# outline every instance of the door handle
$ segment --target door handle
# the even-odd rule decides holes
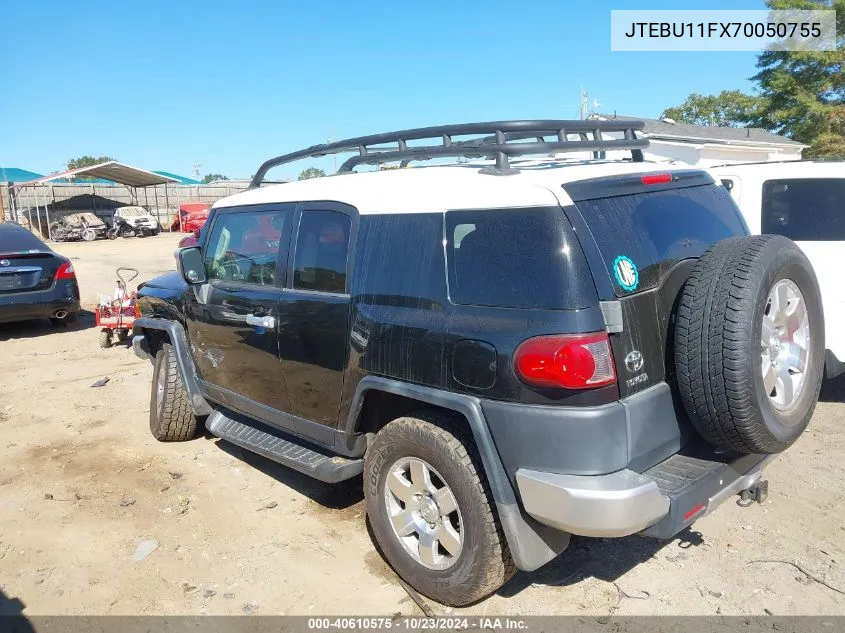
[[[245,318],[247,324],[253,326],[261,327],[267,329],[275,329],[275,318],[272,316],[259,316],[252,314],[247,314]]]

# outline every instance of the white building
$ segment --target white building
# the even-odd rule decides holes
[[[637,134],[650,140],[650,145],[644,152],[644,159],[654,161],[678,161],[702,168],[729,163],[758,162],[800,160],[805,145],[759,128],[735,128],[677,123],[669,119],[639,119],[645,122],[645,129]],[[629,120],[637,117],[595,114],[589,117],[604,120]]]

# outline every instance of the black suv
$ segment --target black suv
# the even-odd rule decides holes
[[[408,130],[316,146],[270,160],[261,166],[249,190],[217,202],[198,246],[178,251],[178,271],[142,284],[133,341],[136,353],[155,362],[149,426],[159,441],[194,438],[200,421],[216,436],[329,483],[363,475],[368,515],[379,546],[396,572],[419,591],[444,603],[462,606],[488,595],[519,569],[534,570],[566,549],[571,534],[615,538],[636,533],[668,539],[733,495],[762,502],[767,494],[762,465],[797,439],[810,421],[822,380],[824,333],[819,290],[811,265],[791,240],[777,236],[750,236],[729,194],[704,171],[644,162],[638,122],[553,120],[480,123]],[[293,160],[354,151],[334,177],[260,187],[269,169]],[[456,164],[406,168],[411,161],[460,157]],[[356,171],[357,166],[378,164],[382,169]]]

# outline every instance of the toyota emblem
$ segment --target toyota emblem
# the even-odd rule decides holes
[[[629,372],[634,373],[642,369],[644,362],[642,354],[637,350],[633,350],[625,356],[624,362],[626,367]]]
[[[9,266],[11,262],[7,259],[3,259],[1,260],[0,261],[0,265],[5,266]]]

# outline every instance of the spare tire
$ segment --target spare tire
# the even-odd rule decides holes
[[[824,328],[820,290],[812,266],[796,244],[783,236],[763,235],[727,239],[711,247],[696,264],[681,293],[676,314],[675,335],[675,364],[679,392],[692,424],[704,439],[717,447],[747,453],[769,454],[783,451],[797,439],[809,423],[818,398],[823,373]]]

